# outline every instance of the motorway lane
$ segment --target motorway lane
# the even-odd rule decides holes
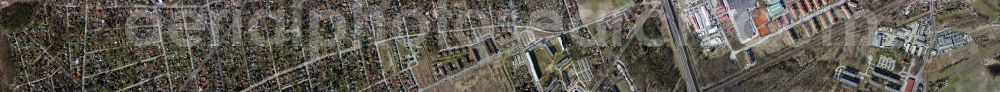
[[[684,48],[686,42],[683,38],[683,32],[678,24],[678,19],[677,21],[676,13],[673,2],[670,0],[662,0],[662,4],[664,8],[664,15],[667,19],[666,22],[671,32],[672,38],[674,43],[673,46],[678,50],[676,50],[680,56],[676,62],[680,64],[679,70],[685,82],[688,92],[696,92],[700,91],[695,78],[693,76],[694,74],[691,69],[691,65],[689,63],[687,56],[688,56],[685,47]]]

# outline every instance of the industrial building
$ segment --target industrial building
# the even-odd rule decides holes
[[[941,31],[937,34],[935,47],[931,53],[933,55],[935,55],[948,52],[954,48],[961,46],[963,46],[971,42],[972,42],[972,40],[970,36],[966,33],[959,32],[951,30],[944,30],[946,31]]]
[[[757,2],[754,0],[727,0],[725,5],[728,9],[728,13],[732,19],[730,22],[733,24],[734,30],[738,39],[736,39],[742,43],[746,43],[750,41],[750,40],[759,36],[756,26],[752,24],[753,22],[752,18],[756,10],[756,6]]]

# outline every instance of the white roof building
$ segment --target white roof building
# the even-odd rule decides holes
[[[894,70],[895,64],[896,64],[896,60],[890,57],[884,56],[885,55],[880,55],[878,62],[876,65],[876,67],[877,67],[889,70]]]

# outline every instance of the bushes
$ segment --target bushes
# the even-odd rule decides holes
[[[16,3],[4,9],[0,10],[0,22],[1,26],[13,28],[20,28],[22,27],[29,22],[31,18],[35,12],[39,4],[37,3]]]
[[[990,73],[991,74],[994,76],[996,76],[1000,75],[1000,64],[993,64],[991,65],[990,65],[986,67]]]

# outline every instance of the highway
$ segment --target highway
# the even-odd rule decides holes
[[[686,50],[684,46],[685,42],[683,36],[683,32],[678,24],[678,19],[677,21],[676,13],[673,2],[670,0],[662,0],[663,10],[667,20],[665,22],[667,23],[672,36],[673,41],[673,45],[678,53],[679,56],[676,62],[676,63],[680,64],[678,68],[685,82],[688,92],[696,92],[700,91],[698,88],[696,80],[693,76],[695,76],[691,69],[691,65],[689,63],[687,56],[688,56]]]

